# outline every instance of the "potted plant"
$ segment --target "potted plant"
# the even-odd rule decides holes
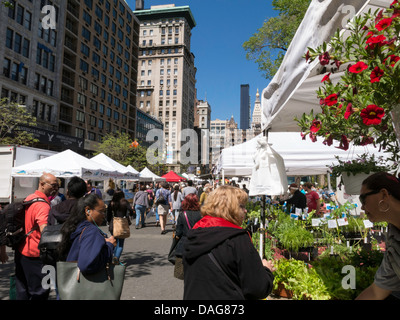
[[[400,1],[395,0],[389,8],[374,12],[370,11],[353,19],[348,25],[349,31],[342,34],[339,29],[328,44],[324,43],[315,49],[309,48],[304,58],[310,62],[319,59],[322,86],[317,90],[321,109],[319,113],[303,114],[302,119],[296,119],[302,131],[303,140],[307,135],[314,141],[319,137],[323,137],[325,145],[332,145],[334,140],[339,141],[337,148],[347,150],[351,141],[355,145],[370,145],[379,146],[384,150],[391,153],[391,160],[398,162],[399,156],[399,144],[400,132],[396,133],[399,129],[400,121],[396,117],[400,112],[400,48],[399,44],[400,18]],[[343,72],[338,81],[331,80],[333,73]]]
[[[362,182],[365,179],[370,175],[376,172],[387,171],[393,167],[388,165],[386,160],[382,157],[377,157],[373,154],[364,153],[356,158],[351,160],[345,161],[341,160],[337,155],[336,158],[338,163],[330,167],[332,173],[332,177],[335,178],[339,177],[344,185],[346,193],[351,194],[359,194]]]

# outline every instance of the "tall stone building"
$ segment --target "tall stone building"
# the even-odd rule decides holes
[[[194,119],[196,72],[193,53],[191,51],[191,32],[196,24],[189,6],[176,7],[172,4],[168,5],[153,6],[149,9],[137,10],[133,12],[140,21],[139,54],[137,100],[137,106],[141,110],[160,120],[164,126],[165,147],[172,152],[172,162],[171,169],[178,169],[181,158],[180,152],[181,146],[187,142],[181,140],[181,131],[187,128],[194,129]]]
[[[5,46],[0,46],[0,58],[3,62],[3,71],[0,77],[1,95],[28,107],[37,119],[37,128],[31,128],[44,145],[48,136],[53,138],[47,141],[48,148],[62,151],[77,144],[80,152],[91,151],[104,135],[115,132],[126,132],[134,139],[136,127],[136,105],[139,26],[139,22],[124,0],[105,0],[101,1],[85,0],[43,0],[39,1],[25,0],[12,0],[13,7],[0,6],[0,36]]]
[[[261,133],[261,117],[262,113],[260,97],[259,91],[257,88],[256,99],[254,105],[254,107],[252,117],[251,128],[254,132],[254,135],[259,135],[257,134]]]

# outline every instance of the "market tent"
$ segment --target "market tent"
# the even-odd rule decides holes
[[[131,179],[138,178],[139,174],[130,172],[128,168],[119,163],[106,155],[103,153],[101,153],[97,155],[90,159],[99,163],[109,167],[113,169],[121,174],[118,178],[121,179]]]
[[[262,92],[262,128],[278,132],[289,131],[287,132],[301,131],[294,118],[300,118],[303,113],[309,113],[312,109],[319,110],[319,102],[316,91],[321,85],[323,68],[317,59],[310,64],[303,58],[307,51],[307,47],[315,48],[325,42],[329,42],[331,38],[338,29],[346,35],[346,24],[349,19],[370,9],[374,11],[389,7],[393,0],[313,0],[310,5],[286,53],[281,65],[276,74],[269,84]],[[331,74],[330,78],[334,83],[338,80],[342,72]]]
[[[161,177],[164,178],[165,178],[167,182],[177,182],[186,181],[186,178],[180,176],[171,170],[171,171]]]
[[[127,170],[132,173],[135,174],[141,175],[139,173],[139,172],[130,165],[129,165],[125,167],[127,168]]]
[[[10,174],[14,177],[39,177],[44,173],[50,173],[56,176],[56,177],[65,178],[76,176],[89,179],[102,179],[121,175],[116,170],[80,155],[68,149],[64,151],[48,157],[16,167],[12,168],[12,173]]]
[[[336,154],[342,160],[350,160],[366,152],[378,156],[388,157],[384,153],[380,152],[376,148],[365,146],[356,146],[350,145],[348,152],[331,146],[324,145],[321,139],[314,142],[310,140],[302,140],[301,136],[299,132],[270,132],[268,135],[268,141],[273,149],[283,158],[287,176],[300,176],[326,174],[329,170],[329,166],[337,163]],[[260,135],[248,141],[222,150],[217,166],[217,173],[222,173],[226,176],[251,176],[254,165],[254,156],[257,151],[257,139],[263,136]]]
[[[150,170],[146,167],[140,172],[140,180],[143,181],[153,181],[157,182],[166,181],[166,179],[159,176],[155,174]]]

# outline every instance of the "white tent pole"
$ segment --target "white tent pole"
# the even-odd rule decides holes
[[[222,185],[225,185],[225,178],[224,173],[224,169],[222,169]]]

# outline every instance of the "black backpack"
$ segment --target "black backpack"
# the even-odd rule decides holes
[[[48,203],[45,199],[41,198],[36,198],[28,201],[10,203],[4,207],[0,214],[0,245],[6,245],[14,250],[18,248],[19,244],[35,230],[39,227],[38,226],[34,227],[26,234],[25,227],[25,213],[27,208],[32,204],[39,201]]]
[[[165,199],[163,194],[161,190],[160,190],[158,198],[157,198],[155,203],[157,204],[155,205],[163,205],[167,203],[166,199]]]
[[[47,265],[51,265],[55,266],[57,261],[59,261],[58,247],[62,240],[61,227],[62,229],[63,224],[58,224],[54,225],[47,225],[43,230],[41,234],[41,238],[39,243],[38,248],[40,252],[40,258],[43,263]]]

